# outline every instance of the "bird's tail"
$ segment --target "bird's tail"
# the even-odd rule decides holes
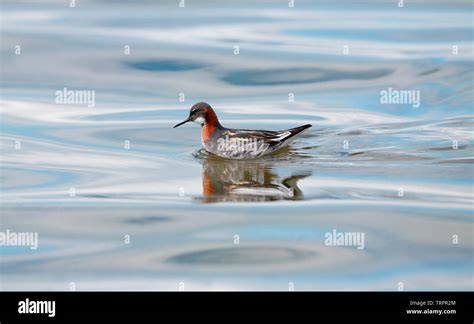
[[[307,124],[305,125],[294,128],[293,128],[286,130],[291,134],[285,139],[288,139],[300,134],[305,130],[313,126],[311,124]]]
[[[300,135],[303,131],[312,126],[311,124],[307,124],[302,126],[281,131],[281,134],[280,134],[278,139],[280,143],[278,147],[284,147],[288,145],[293,142],[296,138],[296,137]]]

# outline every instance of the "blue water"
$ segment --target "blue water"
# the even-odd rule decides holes
[[[0,246],[0,290],[69,290],[72,281],[77,290],[178,290],[184,282],[184,290],[287,290],[292,282],[296,290],[398,290],[402,282],[404,290],[473,290],[473,62],[472,5],[470,1],[405,2],[404,8],[397,8],[397,1],[297,1],[292,9],[285,1],[251,2],[186,1],[186,8],[178,8],[178,2],[126,1],[112,4],[104,1],[78,1],[73,9],[64,1],[1,1],[1,206],[0,231],[37,232],[40,240],[36,251],[24,246]],[[191,105],[204,100],[214,107],[223,125],[234,128],[282,129],[310,123],[314,126],[287,150],[255,161],[227,161],[202,152],[199,126],[190,123],[173,130],[174,124],[186,118]],[[365,234],[364,248],[325,245],[325,235],[333,231]],[[57,102],[55,93],[64,89],[95,91],[95,104]],[[390,88],[397,91],[420,91],[419,108],[412,103],[382,102],[380,93]]]

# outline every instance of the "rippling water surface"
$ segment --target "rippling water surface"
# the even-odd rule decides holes
[[[69,290],[73,281],[77,290],[176,290],[184,284],[184,290],[287,290],[291,282],[297,290],[398,290],[401,282],[404,290],[473,290],[473,251],[472,178],[473,174],[472,105],[473,99],[472,4],[468,1],[406,2],[403,8],[397,7],[397,1],[296,1],[293,9],[284,1],[222,3],[189,1],[180,9],[176,0],[158,5],[151,1],[136,2],[78,1],[73,9],[64,1],[2,1],[1,25],[2,149],[1,188],[1,231],[39,232],[39,248],[0,246],[1,290]],[[314,126],[291,147],[275,155],[247,162],[218,159],[200,150],[200,128],[195,124],[172,129],[173,125],[187,116],[189,107],[200,100],[212,104],[225,126],[236,128],[283,129],[310,122]],[[325,232],[364,232],[365,248],[325,246]],[[409,104],[382,104],[380,92],[389,88],[420,91],[420,107]],[[95,106],[56,103],[56,90],[95,90]],[[15,55],[16,46],[21,46],[21,55]]]

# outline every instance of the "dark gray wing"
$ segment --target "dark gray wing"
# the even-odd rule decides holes
[[[221,134],[230,138],[248,138],[253,140],[262,141],[268,144],[270,148],[276,148],[285,142],[289,139],[300,133],[304,130],[312,126],[313,125],[308,124],[299,127],[278,131],[257,130],[235,129],[228,129]]]

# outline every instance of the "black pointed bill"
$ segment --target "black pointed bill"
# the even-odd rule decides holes
[[[178,127],[186,123],[191,121],[189,118],[177,124],[172,128],[174,128]]]

